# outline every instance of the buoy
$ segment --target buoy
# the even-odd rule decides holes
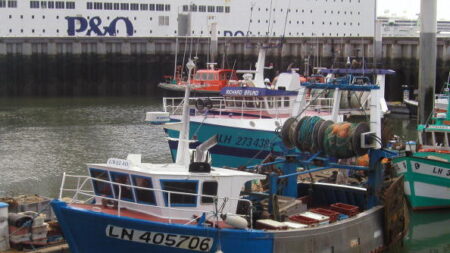
[[[244,229],[248,228],[248,224],[247,220],[239,216],[231,214],[222,214],[221,217],[224,222],[229,225],[235,228]]]

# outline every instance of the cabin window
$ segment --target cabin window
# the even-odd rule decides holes
[[[203,182],[202,191],[202,195],[208,195],[217,196],[218,186],[218,185],[217,181],[205,181],[207,182]],[[203,197],[201,198],[201,202],[202,204],[207,203],[212,203],[214,202],[214,198],[210,197]]]
[[[443,132],[434,132],[435,136],[435,145],[442,146],[446,146],[444,145],[445,143],[445,133]]]
[[[100,180],[108,181],[110,181],[110,178],[108,172],[104,170],[90,168],[90,174],[93,179],[92,179],[94,191],[96,195],[109,197],[111,198],[113,197],[112,192],[112,187],[110,183],[99,181]],[[96,180],[94,179],[100,179]]]
[[[207,76],[207,79],[205,80],[214,80],[215,78],[214,79],[214,74],[213,73],[209,73]]]
[[[207,74],[206,73],[202,73],[201,76],[200,80],[207,80]]]
[[[166,191],[170,191],[170,206],[189,206],[193,207],[197,205],[197,196],[195,195],[180,194],[172,193],[175,192],[194,194],[197,194],[198,188],[198,181],[194,180],[161,180],[161,185],[162,189]],[[165,205],[168,206],[169,198],[169,193],[163,192],[164,197]]]
[[[144,204],[155,205],[156,205],[156,201],[154,191],[150,190],[134,188],[134,192],[136,197],[136,202]],[[133,175],[135,176],[132,176],[133,184],[135,186],[145,188],[153,189],[152,179],[148,177],[137,176]]]
[[[130,178],[128,174],[115,172],[111,172],[111,177],[113,182],[118,184],[113,184],[113,187],[116,198],[118,198],[120,194],[121,200],[134,201],[134,199],[131,187],[123,186],[126,185],[131,185],[131,183]],[[119,184],[124,184],[122,185],[117,185]]]

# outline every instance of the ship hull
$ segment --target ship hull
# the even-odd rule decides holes
[[[108,252],[112,253],[117,252],[215,252],[220,249],[224,252],[253,252],[258,253],[277,252],[374,252],[383,249],[383,208],[380,206],[359,214],[357,217],[332,224],[312,228],[287,231],[276,231],[225,229],[218,230],[214,228],[194,225],[184,225],[147,221],[131,218],[114,216],[95,211],[72,207],[66,203],[54,200],[52,204],[72,253]],[[180,237],[187,238],[184,242],[180,243]]]
[[[397,164],[397,173],[405,176],[405,181],[404,185],[406,194],[412,208],[416,210],[423,209],[450,208],[450,163],[421,157],[411,156],[407,156],[394,159],[394,163]],[[442,155],[437,153],[430,153],[427,155],[432,155],[437,156]]]
[[[196,142],[190,144],[190,148],[194,148],[215,135],[218,137],[218,144],[213,147],[209,150],[212,160],[212,165],[219,167],[227,166],[234,167],[254,165],[259,163],[271,153],[272,145],[281,140],[275,131],[275,119],[266,119],[265,122],[274,126],[272,131],[259,129],[251,129],[232,127],[233,126],[219,125],[190,121],[190,139],[196,139]],[[168,136],[171,137],[168,141],[173,160],[175,160],[177,151],[179,131],[170,129],[165,129]],[[276,148],[273,153],[277,154],[282,151]]]

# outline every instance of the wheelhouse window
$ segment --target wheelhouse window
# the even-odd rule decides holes
[[[168,206],[169,200],[170,197],[170,206],[190,206],[192,207],[197,205],[197,196],[193,195],[181,194],[173,193],[176,192],[193,194],[197,194],[198,190],[198,181],[192,180],[161,180],[161,185],[163,190],[171,192],[169,198],[169,193],[165,192],[163,193],[166,206]]]
[[[144,204],[155,205],[156,205],[156,201],[154,192],[153,190],[149,190],[137,188],[134,188],[135,198],[136,196],[136,202]],[[134,187],[135,186],[145,188],[153,189],[153,186],[151,178],[133,175],[132,178]]]
[[[218,185],[217,181],[205,181],[207,182],[203,182],[202,189],[202,195],[206,195],[217,196],[218,186]],[[203,197],[202,196],[201,201],[202,204],[207,203],[212,203],[214,202],[214,198],[212,197]]]
[[[133,3],[130,5],[130,9],[133,10],[137,10],[135,11],[139,10],[139,4],[135,3]]]
[[[0,0],[0,8],[5,8],[6,6],[6,0]],[[30,6],[32,9],[33,7],[32,8],[31,6],[32,5],[30,1]]]
[[[121,197],[121,200],[134,201],[134,199],[131,187],[125,186],[123,185],[131,185],[131,183],[129,175],[124,173],[111,172],[111,178],[113,182],[118,184],[113,184],[113,187],[116,198]]]
[[[96,169],[90,168],[92,169],[89,169],[91,177],[93,178],[92,181],[95,194],[100,196],[104,196],[112,198],[113,197],[111,184],[106,182],[102,182],[105,181],[110,181],[110,178],[108,172],[104,170]],[[98,181],[100,180],[104,180],[102,181]],[[98,180],[95,179],[100,179]]]
[[[155,4],[149,4],[149,10],[151,11],[155,11]]]

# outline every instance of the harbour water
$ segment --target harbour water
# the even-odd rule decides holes
[[[0,106],[0,196],[13,196],[21,194],[38,194],[50,197],[57,197],[63,172],[71,174],[86,174],[85,162],[105,162],[109,157],[125,158],[128,153],[142,154],[144,162],[159,162],[170,161],[169,150],[161,127],[145,125],[144,121],[145,111],[161,111],[161,97],[155,97],[97,97],[95,98],[1,98]],[[410,229],[403,248],[394,252],[414,252],[443,253],[450,252],[450,210],[411,213]],[[414,138],[415,122],[408,119],[391,118],[390,123],[393,133],[408,138]]]

